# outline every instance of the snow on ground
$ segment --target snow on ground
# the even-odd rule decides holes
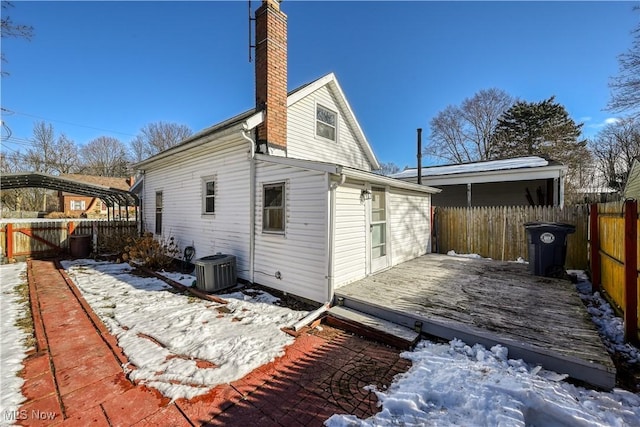
[[[16,411],[21,403],[25,401],[25,397],[21,394],[21,390],[24,380],[18,376],[18,372],[23,368],[22,363],[26,356],[27,348],[24,343],[27,336],[15,323],[21,317],[23,306],[14,287],[26,282],[26,263],[0,264],[0,281],[1,303],[0,329],[1,333],[0,340],[0,395],[0,423],[11,423],[10,411]]]
[[[239,379],[258,367],[284,354],[284,347],[293,342],[293,338],[279,329],[285,326],[289,326],[308,314],[273,305],[276,299],[267,293],[256,291],[253,297],[239,292],[223,295],[229,303],[224,305],[171,292],[172,288],[159,279],[142,277],[131,274],[132,267],[125,263],[98,262],[86,260],[63,261],[64,267],[87,301],[117,340],[130,362],[124,367],[130,378],[158,390],[170,399],[189,398],[203,394],[218,385]],[[170,275],[173,279],[189,286],[196,277],[186,275]]]
[[[377,395],[381,411],[372,417],[362,420],[352,415],[334,415],[325,422],[328,427],[353,426],[439,426],[462,425],[485,426],[501,425],[510,426],[640,426],[640,395],[619,388],[606,393],[575,386],[563,381],[565,376],[527,364],[520,360],[508,359],[508,349],[498,345],[488,350],[480,344],[470,347],[460,340],[454,340],[447,344],[438,344],[424,340],[411,352],[404,352],[402,356],[412,361],[412,366],[408,372],[398,375],[388,389],[383,391],[370,387]],[[623,342],[622,320],[616,317],[609,304],[597,293],[591,295],[591,285],[583,271],[569,271],[578,277],[578,289],[609,351],[621,353],[631,363],[640,362],[640,354],[636,348]]]
[[[170,292],[170,287],[160,280],[132,275],[129,265],[78,260],[62,263],[93,309],[116,337],[134,366],[126,366],[132,378],[156,388],[171,398],[196,396],[221,383],[233,381],[283,353],[283,348],[293,340],[278,329],[282,326],[290,325],[306,314],[273,305],[275,298],[259,291],[254,298],[238,292],[224,296],[230,303],[225,306]],[[456,339],[445,345],[424,340],[412,351],[401,354],[414,363],[409,371],[396,377],[392,385],[386,390],[375,390],[382,410],[370,419],[361,420],[352,415],[335,415],[326,421],[326,426],[404,426],[459,425],[629,426],[640,424],[640,395],[618,389],[608,392],[600,392],[575,386],[563,381],[564,376],[508,358],[507,349],[498,345],[488,350],[479,344],[471,347]],[[2,410],[19,405],[24,399],[20,392],[21,381],[16,375],[27,350],[21,344],[25,335],[13,325],[21,308],[13,289],[23,278],[25,264],[0,265],[2,301],[0,361],[2,365]],[[638,349],[622,342],[622,324],[599,294],[591,295],[590,285],[583,272],[571,272],[579,275],[578,287],[610,351],[624,354],[630,362],[640,362]],[[190,275],[166,274],[175,280],[189,286],[195,279]]]
[[[616,316],[614,310],[606,300],[601,296],[599,292],[592,293],[592,285],[585,273],[581,270],[571,270],[567,273],[576,275],[578,279],[577,287],[581,299],[586,303],[588,311],[597,327],[605,345],[610,353],[619,353],[630,363],[640,363],[640,351],[632,345],[624,342],[624,330],[622,318]]]
[[[427,341],[421,341],[413,352],[404,352],[402,356],[412,361],[413,365],[408,372],[397,376],[391,386],[385,391],[374,390],[382,407],[382,411],[368,419],[361,420],[352,415],[334,415],[325,422],[328,427],[349,426],[445,426],[458,425],[481,426],[636,426],[640,420],[640,396],[624,390],[616,389],[609,393],[590,390],[561,381],[563,376],[528,365],[521,360],[510,360],[507,356],[507,349],[497,345],[489,350],[479,345],[471,347],[456,339],[447,344],[437,344]]]
[[[448,257],[449,256],[460,257],[466,258],[477,259],[483,259],[483,257],[478,254],[473,253],[471,254],[458,254],[453,250],[451,250],[447,252]],[[487,258],[485,259],[489,259],[491,258]]]

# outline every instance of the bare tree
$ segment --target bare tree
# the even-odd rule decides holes
[[[634,118],[640,118],[640,23],[632,32],[633,38],[631,48],[626,52],[619,56],[619,74],[613,78],[610,83],[610,87],[612,91],[611,99],[608,105],[608,109],[615,112],[629,112]],[[634,11],[640,11],[640,7],[636,6]]]
[[[14,23],[8,14],[9,8],[15,7],[12,2],[4,1],[1,4],[2,16],[0,19],[0,34],[2,39],[9,38],[23,38],[29,40],[33,37],[33,27],[28,25]],[[4,51],[0,53],[2,64],[7,62]],[[10,74],[3,69],[0,73],[3,76]]]
[[[131,143],[134,159],[137,162],[141,161],[176,145],[191,135],[192,131],[188,126],[175,123],[158,122],[148,124],[143,127],[138,135]]]
[[[0,201],[3,210],[16,211],[20,209],[21,202],[24,198],[24,193],[29,189],[12,189],[10,190],[2,190],[0,197]],[[0,152],[0,173],[3,174],[20,172],[21,168],[21,158],[19,153],[12,153],[8,154]]]
[[[126,152],[126,146],[118,139],[111,137],[101,136],[91,141],[81,148],[81,156],[85,172],[93,175],[115,177],[123,177],[127,176],[128,170],[128,160]]]
[[[76,171],[78,167],[78,146],[63,134],[57,137],[51,124],[41,121],[35,123],[31,140],[31,146],[26,151],[24,155],[19,154],[20,164],[23,171],[38,172],[57,175]],[[26,210],[47,210],[47,192],[43,189],[27,189],[22,194],[22,208]]]
[[[515,99],[503,90],[493,88],[480,91],[470,98],[465,99],[460,106],[449,106],[435,116],[430,123],[431,131],[429,140],[424,150],[424,155],[441,158],[456,163],[491,159],[495,157],[494,144],[492,137],[494,129],[501,114],[513,105]]]
[[[634,158],[640,155],[640,119],[627,118],[608,125],[599,132],[596,137],[591,143],[591,149],[596,160],[599,171],[605,179],[608,186],[619,191],[623,189]]]
[[[384,163],[380,163],[380,169],[379,169],[373,172],[380,175],[388,176],[399,172],[400,172],[400,167],[394,163],[392,162],[388,162]]]
[[[79,164],[78,149],[77,145],[63,134],[56,138],[53,126],[42,121],[34,123],[33,136],[31,140],[32,145],[26,152],[23,158],[25,167],[31,171],[53,174],[61,174],[75,172],[78,168]]]

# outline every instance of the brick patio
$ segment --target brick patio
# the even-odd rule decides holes
[[[20,421],[21,425],[102,426],[156,425],[161,426],[219,425],[264,426],[319,426],[333,414],[353,414],[364,419],[378,411],[375,394],[364,390],[365,386],[373,384],[380,388],[388,386],[396,374],[407,370],[411,362],[400,358],[398,350],[322,325],[322,330],[302,334],[285,350],[285,355],[230,384],[219,385],[208,393],[190,400],[182,399],[172,402],[154,390],[130,382],[125,376],[121,367],[127,358],[66,274],[52,261],[34,261],[29,262],[28,273],[37,344],[36,352],[25,360],[23,374],[25,381],[23,392],[27,400],[20,409],[26,411],[28,419]],[[52,419],[38,419],[38,413],[56,416]]]

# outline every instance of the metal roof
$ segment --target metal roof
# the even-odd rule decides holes
[[[0,189],[4,190],[22,188],[43,188],[71,193],[89,197],[96,197],[101,199],[109,207],[116,205],[121,205],[138,206],[138,200],[137,196],[125,190],[110,187],[102,185],[85,183],[80,181],[41,173],[14,173],[12,174],[3,174],[0,178]]]

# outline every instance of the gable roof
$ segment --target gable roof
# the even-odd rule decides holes
[[[313,81],[300,86],[287,94],[287,108],[317,90],[326,85],[333,91],[340,106],[346,113],[345,119],[354,132],[373,169],[379,169],[380,165],[355,116],[341,88],[338,83],[334,73],[330,73]],[[226,131],[241,130],[249,130],[262,123],[264,117],[263,112],[253,108],[205,129],[187,138],[176,145],[134,165],[135,168],[140,168],[175,153],[189,149],[204,143],[201,139],[208,136],[214,137]]]
[[[372,166],[373,170],[379,169],[380,165],[349,103],[340,86],[334,73],[329,73],[312,82],[304,85],[296,89],[288,94],[287,103],[288,107],[292,105],[324,86],[327,85],[333,92],[339,105],[346,114],[345,119],[352,129],[356,137]]]

